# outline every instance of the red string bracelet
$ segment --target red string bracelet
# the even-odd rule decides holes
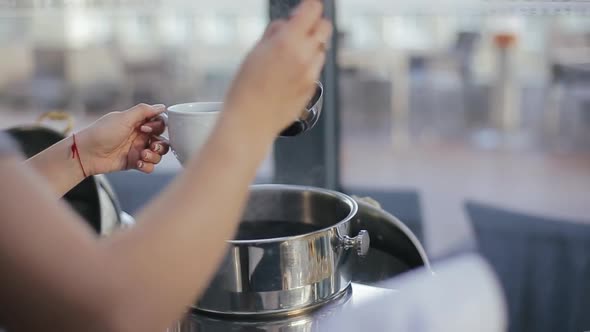
[[[72,136],[73,138],[73,143],[71,147],[72,155],[72,159],[75,159],[77,155],[77,157],[78,161],[84,176],[85,179],[87,176],[82,163],[76,141],[76,137],[74,133]]]

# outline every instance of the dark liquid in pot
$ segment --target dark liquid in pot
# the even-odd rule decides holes
[[[313,232],[325,228],[321,226],[297,222],[275,221],[243,221],[239,226],[236,236],[233,238],[236,240],[258,240],[301,235]]]

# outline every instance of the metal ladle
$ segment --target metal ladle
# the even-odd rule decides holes
[[[297,120],[292,124],[281,132],[280,137],[290,137],[299,135],[313,128],[319,119],[322,110],[323,102],[323,93],[324,91],[322,83],[317,80],[315,93],[308,103],[306,107],[302,112]]]

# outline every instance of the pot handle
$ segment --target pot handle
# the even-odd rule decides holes
[[[376,208],[380,209],[382,208],[380,203],[376,200],[370,197],[364,197],[354,196],[353,194],[352,198],[358,202],[367,204]]]
[[[348,250],[349,249],[356,249],[358,255],[362,257],[362,256],[366,256],[369,250],[370,246],[370,237],[368,231],[364,230],[361,230],[356,237],[342,236],[342,242],[344,249]]]

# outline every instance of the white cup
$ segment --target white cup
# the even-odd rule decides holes
[[[173,152],[179,162],[183,165],[194,155],[198,154],[208,139],[216,123],[223,106],[223,102],[197,102],[174,105],[168,108],[166,112],[162,115],[167,125],[170,145]]]

